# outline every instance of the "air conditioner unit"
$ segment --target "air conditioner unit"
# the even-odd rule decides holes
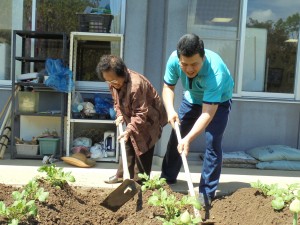
[[[10,68],[11,62],[10,57],[11,53],[10,55],[11,48],[10,50],[10,45],[9,45],[5,43],[0,43],[0,80],[10,80]]]

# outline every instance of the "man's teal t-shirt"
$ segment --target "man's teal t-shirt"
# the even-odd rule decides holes
[[[164,77],[164,81],[167,85],[174,86],[177,82],[180,77],[183,87],[185,91],[184,96],[187,101],[193,104],[197,104],[202,105],[202,103],[213,104],[218,104],[226,101],[232,98],[232,95],[234,83],[230,73],[226,65],[218,54],[210,50],[205,49],[205,59],[203,65],[201,69],[196,76],[192,79],[192,83],[190,85],[189,79],[186,75],[182,70],[180,66],[176,50],[171,54],[168,60]]]

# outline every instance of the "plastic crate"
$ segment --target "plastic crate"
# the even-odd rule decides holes
[[[59,146],[60,140],[59,138],[38,138],[39,143],[40,155],[58,155]]]
[[[37,92],[18,92],[18,102],[19,112],[24,113],[34,113],[38,112],[39,104],[39,93]]]
[[[17,154],[24,155],[37,155],[38,153],[38,149],[39,145],[35,145],[23,144],[16,144],[16,148]]]
[[[111,23],[114,17],[113,15],[109,14],[81,14],[77,13],[79,22],[79,31],[83,32],[87,32],[106,33],[110,33],[111,27]]]

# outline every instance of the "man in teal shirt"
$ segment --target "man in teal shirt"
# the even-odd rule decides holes
[[[232,101],[231,101],[234,83],[229,71],[226,65],[218,54],[204,48],[203,42],[197,35],[191,34],[187,34],[181,37],[177,45],[177,50],[172,53],[168,60],[164,77],[164,84],[162,97],[167,111],[169,124],[170,123],[174,129],[174,122],[177,121],[180,125],[182,140],[178,143],[175,130],[173,129],[169,140],[166,153],[163,160],[161,177],[166,179],[169,184],[175,183],[182,164],[180,153],[188,154],[191,142],[199,135],[205,131],[206,147],[199,187],[199,199],[204,206],[209,207],[215,195],[221,172],[222,162],[222,139],[227,123]],[[175,86],[180,78],[184,91],[184,95],[178,113],[174,110]]]

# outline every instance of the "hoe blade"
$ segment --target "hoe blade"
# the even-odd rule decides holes
[[[128,179],[124,180],[122,184],[108,195],[104,201],[99,204],[110,210],[114,212],[115,212],[134,196],[140,189],[140,185],[133,180]]]

